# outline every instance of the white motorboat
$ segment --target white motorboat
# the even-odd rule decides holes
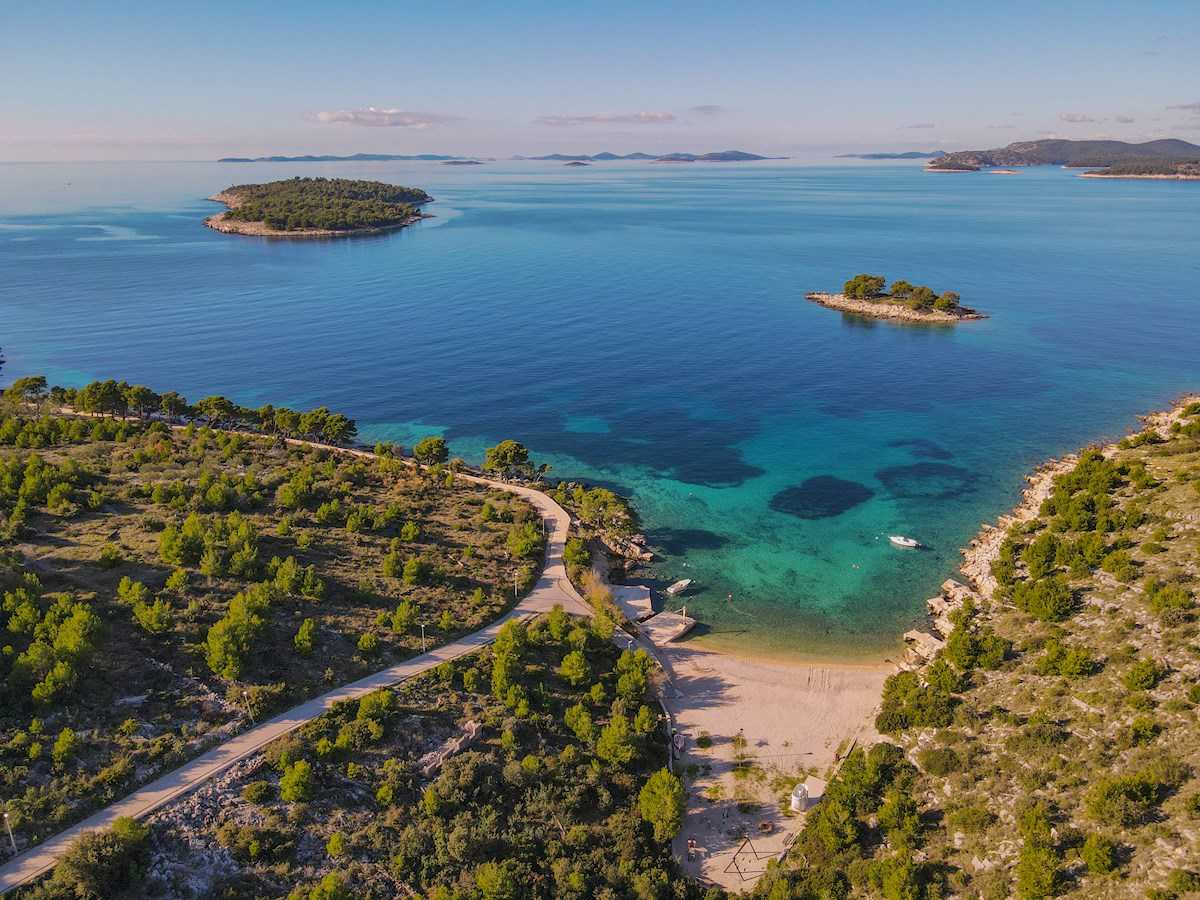
[[[674,596],[683,592],[693,583],[693,579],[683,579],[674,583],[665,589],[665,592],[669,595]]]
[[[920,542],[912,538],[898,535],[889,536],[889,541],[894,545],[899,547],[912,549],[920,546]]]

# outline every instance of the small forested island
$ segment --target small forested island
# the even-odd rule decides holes
[[[987,317],[973,308],[961,306],[959,294],[948,290],[940,294],[923,285],[913,285],[904,280],[896,280],[885,290],[887,279],[883,276],[861,274],[846,282],[841,293],[810,292],[806,298],[826,307],[870,317],[919,322],[950,323]]]
[[[203,220],[206,226],[222,232],[261,236],[312,237],[376,233],[401,228],[428,216],[418,210],[418,206],[433,200],[425,191],[376,181],[298,177],[269,183],[234,185],[209,198],[230,207],[227,211]]]

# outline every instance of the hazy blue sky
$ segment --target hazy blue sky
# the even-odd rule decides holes
[[[207,159],[227,155],[378,152],[490,155],[557,151],[743,150],[815,157],[842,150],[988,147],[1055,134],[1079,139],[1103,135],[1134,141],[1166,136],[1200,141],[1200,2],[1185,2],[728,2],[590,2],[586,3],[370,2],[54,2],[5,3],[0,31],[0,160],[75,159]]]

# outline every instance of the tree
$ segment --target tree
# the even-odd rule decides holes
[[[1059,551],[1060,543],[1059,539],[1052,533],[1046,533],[1039,536],[1023,550],[1021,555],[1028,568],[1031,579],[1037,580],[1050,574],[1055,569],[1055,561]]]
[[[350,443],[358,437],[356,422],[339,413],[334,413],[328,417],[324,423],[323,436],[327,442],[335,444]]]
[[[314,787],[314,778],[311,766],[306,760],[302,759],[288,765],[280,781],[280,798],[287,802],[306,802],[312,798]]]
[[[846,296],[857,299],[874,299],[880,295],[886,282],[886,277],[860,274],[845,283],[843,292]]]
[[[631,535],[637,531],[638,521],[636,514],[627,500],[607,489],[597,488],[582,494],[579,503],[579,515],[582,520],[598,528],[615,532],[622,535]]]
[[[890,296],[899,299],[907,299],[913,289],[913,285],[905,280],[897,280],[892,283],[889,292]]]
[[[933,304],[934,309],[945,311],[953,311],[958,309],[960,305],[960,297],[957,293],[950,291],[945,291]]]
[[[937,296],[932,290],[923,285],[914,287],[911,291],[908,300],[909,306],[914,309],[931,309],[936,301]]]
[[[120,894],[136,881],[147,859],[149,829],[132,818],[121,817],[115,820],[111,829],[104,831],[85,831],[76,838],[58,860],[58,865],[48,885],[51,896],[66,896],[87,900],[98,900]]]
[[[151,412],[160,407],[162,399],[156,392],[143,385],[134,385],[126,389],[124,393],[125,399],[128,404],[134,411],[139,418],[144,418]]]
[[[432,567],[428,562],[418,557],[412,557],[406,561],[404,565],[402,579],[406,584],[413,585],[418,585],[424,583],[430,576]]]
[[[1066,578],[1057,574],[1032,582],[1022,582],[1015,587],[1012,595],[1014,604],[1036,618],[1050,622],[1062,621],[1070,615],[1075,607],[1074,595]]]
[[[443,438],[439,436],[431,436],[423,439],[416,444],[413,449],[413,456],[420,464],[431,465],[446,462],[449,458],[448,446]]]
[[[407,601],[402,601],[397,607],[391,618],[391,627],[394,633],[399,634],[405,634],[411,629],[416,620],[418,611],[417,607]]]
[[[577,579],[591,564],[592,559],[591,554],[580,537],[572,537],[566,541],[563,551],[563,561],[571,577]]]
[[[683,783],[666,769],[661,769],[650,777],[639,793],[638,806],[642,819],[652,825],[655,841],[662,843],[672,840],[679,832],[686,809],[686,794]]]
[[[1047,808],[1039,801],[1021,812],[1018,817],[1018,828],[1023,841],[1017,865],[1017,893],[1025,900],[1042,900],[1056,895],[1059,891],[1061,878],[1058,868],[1058,856],[1053,844]]]
[[[352,900],[353,895],[340,874],[332,872],[325,876],[313,890],[308,894],[308,900]]]
[[[301,418],[299,414],[285,407],[276,408],[274,419],[276,429],[286,437],[290,437],[297,433],[300,425]]]
[[[1081,856],[1087,867],[1089,873],[1095,875],[1104,875],[1114,870],[1117,866],[1117,846],[1112,840],[1101,834],[1095,832],[1085,840],[1080,852]]]
[[[293,640],[297,652],[304,657],[310,656],[314,650],[318,639],[318,630],[315,621],[311,618],[305,618]]]
[[[551,635],[556,641],[560,641],[564,639],[570,627],[571,621],[570,615],[566,613],[561,604],[555,604],[547,618],[547,625]]]
[[[170,603],[160,598],[156,598],[151,604],[143,601],[135,602],[133,606],[133,619],[149,634],[155,636],[161,636],[172,630],[174,624],[173,611]]]
[[[223,396],[215,395],[204,398],[194,406],[198,412],[206,416],[210,425],[215,428],[224,422],[233,418],[237,410],[236,404]]]
[[[47,385],[47,380],[45,376],[28,376],[15,380],[11,386],[4,391],[3,397],[17,404],[26,404],[37,405],[44,401],[49,395]]]
[[[485,862],[475,870],[475,882],[482,900],[517,900],[521,896],[520,885],[506,863]]]
[[[77,407],[83,411],[102,414],[123,415],[128,408],[121,387],[115,380],[110,379],[105,381],[95,381],[90,383],[78,392],[76,400]]]
[[[1153,659],[1145,658],[1135,663],[1126,674],[1123,680],[1126,687],[1132,691],[1145,691],[1153,689],[1163,677],[1164,671]]]
[[[339,858],[345,854],[346,850],[346,842],[344,837],[341,832],[334,832],[327,843],[326,847],[328,855],[333,858]]]
[[[577,650],[569,653],[565,656],[559,670],[559,674],[573,686],[578,686],[588,679],[590,673],[590,669],[582,652]]]
[[[76,755],[78,744],[76,733],[69,727],[64,727],[56,740],[52,750],[52,759],[56,769],[63,769],[69,760]]]
[[[529,474],[533,467],[526,448],[523,444],[514,440],[506,440],[495,446],[486,449],[483,470],[506,475],[516,472]]]
[[[512,528],[507,539],[506,545],[512,556],[518,559],[527,559],[540,555],[545,545],[544,539],[538,526],[532,522],[526,522]]]
[[[619,713],[613,715],[608,724],[602,730],[596,744],[596,753],[599,758],[615,765],[626,765],[633,759],[635,752],[631,739],[631,729],[627,717]]]
[[[564,715],[564,722],[582,744],[589,745],[595,740],[595,729],[592,717],[583,703],[579,703],[567,709]]]
[[[187,403],[185,398],[176,392],[171,391],[162,395],[160,401],[160,409],[163,414],[169,418],[174,419],[178,419],[186,415],[189,411],[190,407]]]

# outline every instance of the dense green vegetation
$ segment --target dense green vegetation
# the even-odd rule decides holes
[[[225,738],[249,721],[287,706],[485,624],[535,581],[545,546],[536,511],[513,495],[469,483],[438,463],[422,471],[386,445],[378,457],[364,458],[284,438],[284,434],[322,437],[352,433],[353,422],[323,409],[303,414],[268,407],[252,412],[215,397],[190,407],[180,396],[102,381],[79,390],[46,389],[44,378],[30,378],[12,384],[0,402],[0,677],[0,790],[19,841],[26,846]],[[168,404],[173,415],[194,414],[204,423],[172,428],[163,418]],[[69,402],[92,414],[58,411]],[[260,432],[225,430],[241,423]]]
[[[891,302],[903,304],[914,310],[934,310],[957,315],[973,314],[975,310],[960,305],[960,296],[948,290],[939,295],[924,285],[915,286],[904,280],[896,280],[885,291],[886,277],[861,273],[845,283],[842,294],[850,298],[875,302]]]
[[[445,665],[396,691],[382,691],[340,706],[264,751],[265,765],[202,789],[201,814],[180,812],[150,829],[154,849],[172,859],[138,887],[144,895],[177,896],[182,878],[195,879],[196,866],[214,849],[222,864],[210,867],[203,890],[207,896],[406,897],[532,900],[567,898],[701,898],[704,890],[678,876],[665,843],[678,832],[683,785],[665,769],[668,736],[647,689],[651,664],[644,652],[622,651],[613,641],[613,623],[601,615],[591,622],[573,620],[559,609],[529,624],[507,624],[491,650]],[[579,678],[570,674],[573,657],[586,661]]]
[[[1075,164],[1080,167],[1099,167],[1086,174],[1091,174],[1118,177],[1143,176],[1177,176],[1200,177],[1200,159],[1180,160],[1170,160],[1149,158],[1106,163],[1102,160],[1083,160]]]
[[[296,178],[263,184],[235,185],[222,192],[234,205],[223,215],[226,219],[250,222],[262,222],[270,229],[282,231],[313,229],[340,231],[367,228],[377,228],[407,223],[420,214],[415,207],[432,199],[423,190],[358,179]]]
[[[876,727],[900,746],[879,745],[863,756],[852,755],[822,804],[811,813],[786,865],[764,878],[754,895],[779,900],[818,897],[932,898],[950,895],[985,898],[1146,897],[1161,900],[1192,895],[1200,881],[1195,829],[1200,818],[1200,734],[1196,724],[1200,659],[1195,601],[1200,555],[1200,403],[1192,403],[1163,437],[1155,428],[1123,441],[1111,455],[1087,450],[1070,470],[1058,475],[1036,518],[1012,526],[992,568],[998,587],[978,608],[970,600],[952,615],[954,630],[940,656],[921,670],[901,672],[888,680]],[[892,762],[890,768],[869,765],[875,753]]]

